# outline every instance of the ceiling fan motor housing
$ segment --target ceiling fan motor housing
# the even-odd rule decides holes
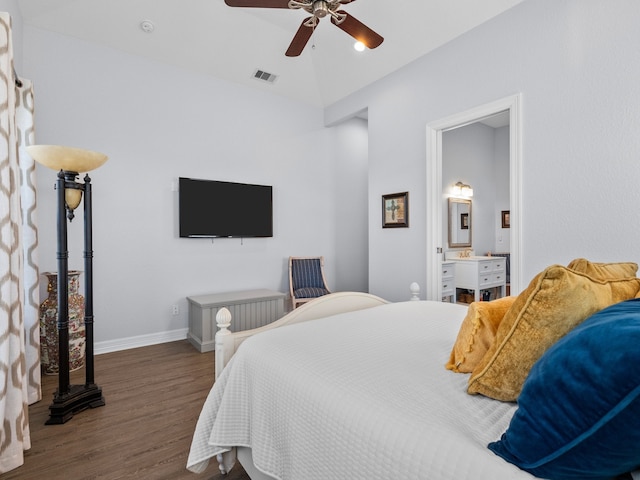
[[[317,0],[313,2],[313,15],[317,17],[318,18],[322,18],[326,16],[329,12],[329,8],[326,1],[324,0]]]

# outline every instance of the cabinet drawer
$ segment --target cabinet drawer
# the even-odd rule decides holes
[[[493,262],[489,261],[482,261],[484,262],[479,262],[478,266],[479,274],[482,275],[485,273],[490,272],[494,270],[494,267]]]
[[[442,288],[441,289],[442,297],[455,297],[456,288],[455,286],[455,282],[456,264],[452,262],[443,262],[441,265],[441,270],[442,274],[441,283]]]
[[[452,281],[443,281],[442,286],[442,296],[446,296],[453,295],[454,293],[455,287],[455,283]]]
[[[454,277],[455,269],[454,265],[442,265],[442,277],[443,281],[446,279],[452,278]]]
[[[500,285],[505,283],[505,274],[502,272],[492,272],[479,276],[479,281],[478,283],[481,288],[488,286]]]
[[[487,274],[480,274],[478,284],[480,288],[491,285],[495,283],[494,276],[494,275],[490,273],[485,273]]]
[[[493,263],[493,271],[498,272],[496,271],[504,272],[505,270],[505,264],[504,260],[495,260]]]
[[[504,272],[494,272],[493,275],[493,282],[499,284],[507,283],[506,282],[506,276]]]

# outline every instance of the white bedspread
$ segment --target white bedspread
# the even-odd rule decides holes
[[[280,328],[254,336],[244,342],[210,392],[196,427],[187,467],[194,472],[203,471],[210,458],[235,446],[251,446],[254,462],[260,470],[280,480],[378,479],[487,480],[513,480],[535,478],[492,454],[485,446],[505,432],[516,405],[466,394],[467,375],[453,373],[444,367],[467,307],[437,302],[406,302],[392,304]]]

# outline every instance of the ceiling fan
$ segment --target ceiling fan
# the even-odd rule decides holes
[[[339,8],[343,5],[350,3],[356,0],[225,0],[226,5],[233,7],[273,8],[288,9],[302,9],[312,15],[303,21],[295,35],[285,54],[290,57],[299,56],[302,52],[312,35],[314,30],[321,18],[329,16],[332,23],[370,49],[378,47],[383,41],[383,37],[378,34],[355,18]]]

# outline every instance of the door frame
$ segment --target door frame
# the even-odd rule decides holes
[[[440,266],[443,255],[443,235],[442,202],[444,201],[442,183],[442,132],[470,124],[497,113],[509,111],[510,125],[509,137],[510,193],[510,289],[513,296],[522,290],[522,136],[522,94],[515,94],[432,122],[427,125],[426,152],[427,217],[426,222],[427,227],[426,240],[427,282],[426,299],[441,301],[442,283],[442,272]]]

